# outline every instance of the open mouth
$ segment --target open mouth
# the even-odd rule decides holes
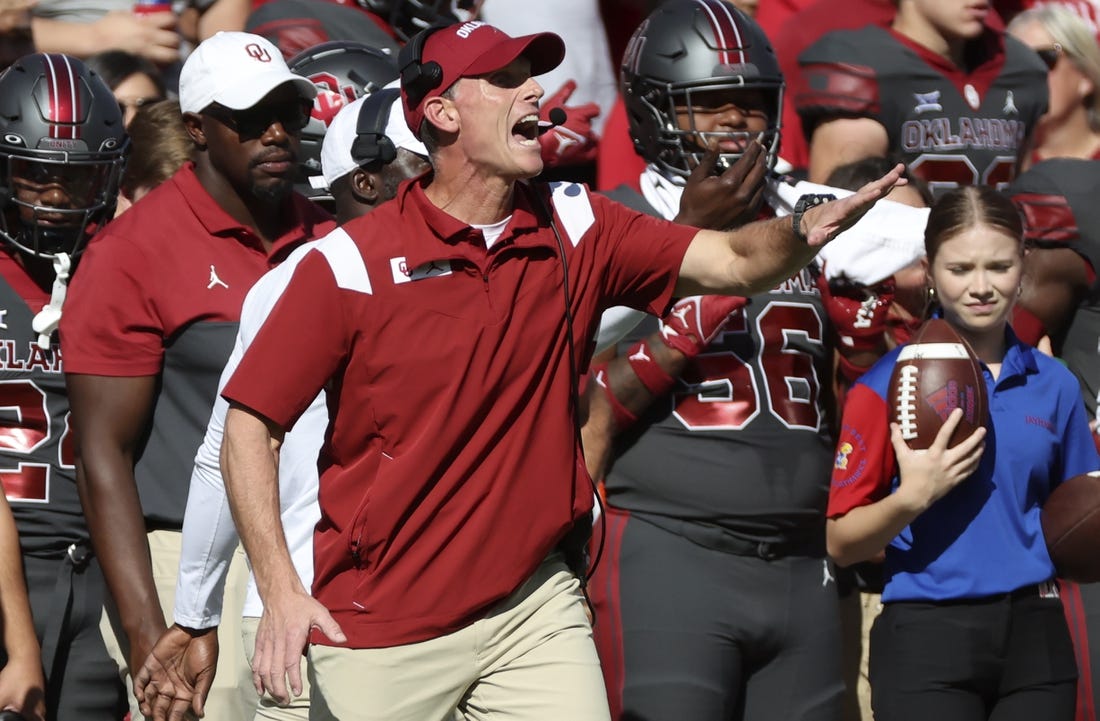
[[[512,128],[512,136],[519,144],[527,146],[534,146],[538,145],[539,125],[537,114],[529,114],[520,119]]]

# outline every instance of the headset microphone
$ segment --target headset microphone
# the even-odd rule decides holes
[[[555,107],[550,110],[548,114],[548,118],[552,126],[559,126],[564,124],[567,120],[567,113],[560,107]]]

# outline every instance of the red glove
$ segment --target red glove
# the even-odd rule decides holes
[[[661,321],[659,327],[662,340],[668,346],[680,352],[689,359],[697,356],[724,329],[735,313],[743,308],[748,302],[747,298],[735,296],[713,295],[686,297],[677,302]]]
[[[838,348],[842,353],[853,352],[875,351],[880,349],[886,338],[888,310],[894,298],[894,280],[890,278],[873,286],[869,286],[839,278],[828,282],[822,273],[817,279],[817,284],[830,320],[838,336]]]
[[[559,107],[566,112],[566,122],[559,126],[553,126],[539,137],[542,158],[546,167],[558,167],[593,162],[596,156],[598,139],[592,128],[592,121],[600,112],[599,105],[591,102],[581,106],[566,106],[565,104],[576,88],[576,81],[568,80],[555,94],[543,101],[539,110],[540,120],[549,122],[549,113],[551,109]]]

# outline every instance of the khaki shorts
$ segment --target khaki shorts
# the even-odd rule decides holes
[[[520,588],[485,617],[456,632],[427,641],[388,648],[350,649],[315,645],[309,649],[309,673],[312,689],[310,721],[423,721],[459,719],[470,721],[544,721],[551,718],[573,721],[609,721],[608,704],[599,663],[578,582],[558,555],[553,555]]]

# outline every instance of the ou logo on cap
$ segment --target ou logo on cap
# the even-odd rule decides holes
[[[267,50],[256,43],[251,43],[244,47],[249,56],[261,62],[267,63],[271,61],[271,56]]]

